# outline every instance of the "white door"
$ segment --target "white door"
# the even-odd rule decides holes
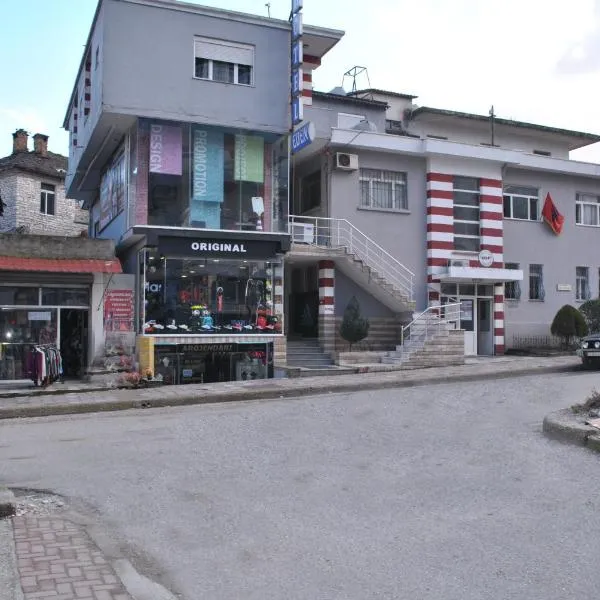
[[[477,354],[477,336],[476,317],[475,312],[476,306],[474,298],[461,298],[461,327],[464,331],[465,339],[465,355],[469,356]]]

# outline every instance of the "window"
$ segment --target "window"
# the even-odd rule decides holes
[[[478,252],[480,249],[480,222],[479,203],[480,199],[479,190],[479,180],[475,178],[456,176],[454,179],[454,188],[453,192],[454,204],[453,210],[454,222],[454,249],[457,250]]]
[[[51,215],[55,215],[55,186],[51,184],[46,184],[42,183],[41,186],[40,211],[42,214]]]
[[[520,282],[516,281],[509,281],[505,283],[505,299],[510,300],[520,300],[521,294]],[[505,267],[506,269],[517,270],[519,269],[519,263],[506,263]]]
[[[373,169],[360,169],[360,188],[361,192],[360,203],[360,208],[391,210],[396,211],[408,209],[406,173]]]
[[[585,267],[578,266],[576,269],[576,301],[583,301],[588,300],[591,296],[590,292],[589,279],[589,268]]]
[[[504,190],[504,217],[510,219],[538,221],[538,190],[535,188],[521,186],[509,185]]]
[[[317,171],[305,177],[301,180],[301,188],[300,205],[299,210],[301,214],[320,206],[321,200],[321,171]]]
[[[194,77],[218,82],[242,85],[253,85],[254,46],[204,38],[195,38],[195,56]]]
[[[576,224],[579,225],[593,226],[597,227],[600,226],[600,196],[589,194],[578,193],[576,196]]]
[[[529,299],[534,300],[543,301],[545,297],[545,292],[543,284],[543,265],[537,264],[529,264]]]
[[[95,58],[94,67],[95,71],[98,67],[99,63],[99,46],[97,46],[95,50]]]

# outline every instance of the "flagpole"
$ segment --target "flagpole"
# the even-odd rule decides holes
[[[491,146],[494,147],[495,145],[495,118],[494,107],[492,104],[489,114],[490,118],[491,134]]]

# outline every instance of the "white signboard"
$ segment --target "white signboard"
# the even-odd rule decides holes
[[[28,321],[51,321],[51,311],[36,311],[34,312],[28,312]]]

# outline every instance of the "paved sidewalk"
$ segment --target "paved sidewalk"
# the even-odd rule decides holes
[[[222,402],[270,399],[355,391],[410,387],[454,381],[472,381],[569,371],[582,367],[580,359],[574,355],[553,357],[504,357],[497,359],[479,360],[474,364],[413,370],[372,372],[331,377],[314,377],[174,386],[132,390],[107,390],[100,392],[75,393],[47,396],[29,396],[14,398],[0,398],[0,419],[83,413]]]
[[[81,526],[76,525],[57,513],[42,516],[34,515],[13,516],[14,534],[18,569],[25,600],[132,600],[114,571],[103,555]]]

